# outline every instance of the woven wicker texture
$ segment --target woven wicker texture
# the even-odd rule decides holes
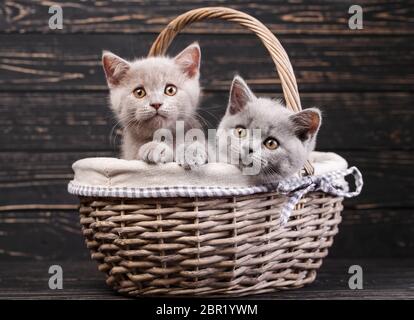
[[[319,268],[331,245],[341,220],[342,198],[313,191],[302,198],[284,227],[280,227],[280,211],[287,198],[276,193],[259,193],[248,196],[209,198],[168,198],[134,199],[81,197],[80,213],[84,236],[93,258],[98,261],[100,270],[107,274],[107,283],[117,291],[131,296],[152,295],[207,295],[212,296],[229,295],[236,296],[269,292],[281,289],[297,288],[313,281]],[[288,107],[295,111],[301,111],[301,106],[295,77],[286,53],[274,35],[259,21],[244,13],[226,8],[215,7],[192,10],[174,19],[158,37],[150,50],[150,55],[164,54],[177,33],[191,23],[205,19],[218,18],[236,22],[254,32],[267,48],[277,68]],[[312,167],[307,163],[306,172],[312,174]]]
[[[321,193],[312,193],[302,200],[283,229],[279,227],[280,209],[286,198],[274,193],[240,197],[204,199],[181,198],[120,200],[122,199],[81,198],[80,214],[86,243],[92,254],[92,258],[98,261],[100,270],[107,273],[107,284],[122,293],[134,296],[145,295],[241,295],[263,293],[278,289],[300,287],[315,280],[316,272],[331,245],[341,220],[342,198],[329,197]]]

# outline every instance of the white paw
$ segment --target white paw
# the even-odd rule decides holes
[[[161,142],[151,141],[141,146],[138,152],[138,158],[146,162],[155,164],[160,163],[173,162],[173,150],[168,144]]]
[[[193,169],[207,162],[207,154],[205,145],[199,142],[193,142],[189,145],[185,144],[182,144],[177,147],[176,154],[176,161],[178,164],[186,169]]]

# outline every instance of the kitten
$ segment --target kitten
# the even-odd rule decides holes
[[[233,142],[231,149],[232,159],[237,159],[241,169],[256,166],[259,180],[263,182],[275,182],[297,173],[304,165],[310,153],[315,147],[316,137],[321,124],[321,114],[318,109],[312,108],[296,113],[283,106],[280,101],[256,97],[241,77],[236,76],[233,80],[230,92],[229,102],[226,113],[218,127],[219,135],[225,131]],[[219,147],[220,154],[228,154],[229,146],[222,143]],[[253,129],[260,129],[261,135],[256,137],[253,133]]]
[[[131,62],[123,59],[112,53],[103,51],[102,62],[110,92],[111,107],[123,129],[122,158],[129,160],[138,159],[153,163],[168,162],[173,161],[173,144],[160,141],[153,141],[154,133],[159,129],[168,129],[175,135],[176,121],[184,121],[185,130],[201,127],[195,115],[200,95],[199,77],[201,52],[198,44],[194,43],[186,48],[174,58],[164,57],[152,57],[139,59]]]

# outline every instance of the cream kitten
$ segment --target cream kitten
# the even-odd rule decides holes
[[[104,51],[102,61],[110,93],[111,107],[123,128],[122,158],[129,160],[140,159],[152,163],[156,163],[173,161],[173,145],[160,141],[153,141],[154,133],[161,128],[170,130],[174,134],[177,121],[183,121],[185,125],[185,130],[201,127],[195,116],[195,112],[198,105],[200,94],[199,76],[201,51],[198,44],[194,43],[186,48],[174,58],[164,57],[154,57],[144,58],[132,61],[127,61],[110,52]]]

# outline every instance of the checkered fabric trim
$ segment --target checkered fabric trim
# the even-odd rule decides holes
[[[332,195],[349,198],[359,195],[363,186],[363,181],[361,172],[355,167],[352,167],[346,170],[334,171],[318,176],[307,176],[299,178],[294,177],[286,179],[280,182],[276,189],[281,194],[289,195],[289,198],[282,210],[281,217],[281,224],[284,225],[288,220],[293,209],[303,196],[309,192],[316,191],[321,191]],[[351,192],[338,182],[344,179],[347,175],[353,175],[356,190]]]
[[[69,193],[82,196],[110,197],[133,198],[147,198],[170,197],[215,197],[236,196],[267,192],[276,189],[276,184],[272,189],[269,185],[242,187],[190,187],[186,186],[164,187],[129,188],[127,187],[122,188],[118,187],[102,187],[77,185],[70,181],[68,188]]]
[[[289,198],[282,210],[281,221],[282,226],[287,222],[294,207],[306,193],[314,191],[322,191],[332,195],[350,198],[356,196],[361,192],[363,184],[362,176],[359,170],[355,166],[345,170],[333,171],[323,175],[316,176],[294,177],[286,179],[278,183],[254,186],[242,187],[189,187],[185,186],[167,187],[149,187],[145,188],[113,187],[104,187],[77,185],[72,182],[69,183],[68,188],[69,193],[82,196],[105,197],[134,198],[184,197],[216,197],[237,196],[276,191],[281,194],[287,195]],[[356,190],[351,192],[345,188],[343,183],[339,183],[348,175],[352,175],[355,181]]]

